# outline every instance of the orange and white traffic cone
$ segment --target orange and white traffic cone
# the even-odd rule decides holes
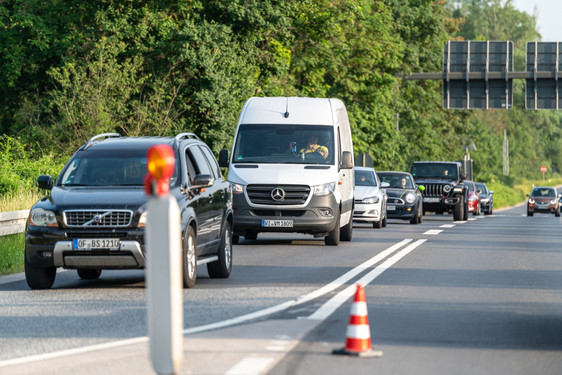
[[[380,357],[383,353],[380,351],[374,351],[371,346],[370,331],[368,319],[367,307],[364,289],[361,284],[357,284],[357,287],[354,299],[351,307],[350,318],[346,334],[346,343],[344,348],[333,350],[332,354],[341,354],[365,357]]]

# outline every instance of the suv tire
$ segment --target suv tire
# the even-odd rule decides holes
[[[77,273],[80,278],[86,280],[94,280],[99,278],[101,274],[102,270],[100,269],[77,269]]]
[[[459,202],[454,206],[453,216],[453,220],[456,221],[460,221],[464,220],[464,212],[465,206],[464,197],[461,197]]]
[[[222,234],[218,252],[218,260],[207,264],[208,275],[212,278],[226,278],[230,275],[232,267],[232,228],[230,223],[226,222],[224,229]]]
[[[56,267],[40,268],[35,268],[30,266],[26,257],[24,263],[25,271],[25,275],[28,286],[32,289],[50,289],[54,283],[56,275]]]
[[[182,248],[182,274],[183,284],[184,288],[191,288],[195,285],[197,274],[197,262],[196,239],[195,232],[192,226],[188,226]]]

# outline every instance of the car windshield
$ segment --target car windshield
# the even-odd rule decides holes
[[[379,178],[381,182],[385,182],[389,183],[389,188],[413,189],[413,184],[409,176],[405,174],[390,174],[378,173]]]
[[[377,186],[377,183],[375,177],[374,172],[370,171],[363,171],[355,170],[355,185],[358,186]]]
[[[551,188],[534,188],[531,195],[534,197],[555,197],[556,195],[555,190]]]
[[[333,130],[332,126],[304,125],[248,124],[240,125],[233,150],[233,163],[278,163],[301,164],[324,164],[333,165],[335,152]]]
[[[72,159],[63,171],[60,181],[60,186],[144,186],[143,180],[147,172],[147,167],[146,150],[137,151],[127,150],[127,154],[119,155],[114,151],[110,153],[106,152],[82,152],[76,157]],[[177,179],[177,171],[174,171],[174,175],[170,180],[170,184],[173,185]]]
[[[416,163],[412,168],[412,175],[416,178],[435,178],[457,180],[459,176],[458,175],[458,169],[455,164],[437,163]]]
[[[487,193],[487,189],[485,184],[480,183],[476,183],[476,189],[479,190],[481,195],[486,195]]]

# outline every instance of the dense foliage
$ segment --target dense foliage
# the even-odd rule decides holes
[[[524,42],[538,37],[534,17],[514,9],[511,0],[312,0],[294,1],[272,0],[173,0],[155,1],[149,0],[75,1],[6,0],[0,3],[0,133],[26,145],[28,155],[41,161],[42,155],[57,165],[94,134],[116,131],[126,135],[171,135],[185,131],[197,132],[216,151],[230,147],[237,118],[245,100],[252,96],[295,96],[338,97],[346,103],[350,114],[356,153],[365,152],[372,155],[377,169],[407,169],[410,162],[419,159],[456,160],[463,158],[465,142],[470,138],[478,147],[472,154],[478,178],[488,181],[501,176],[503,130],[507,128],[510,139],[511,173],[524,177],[536,174],[539,163],[562,169],[562,147],[559,128],[560,116],[552,112],[523,111],[523,84],[516,84],[516,108],[510,111],[447,111],[441,105],[441,83],[437,81],[409,81],[396,79],[396,73],[441,71],[443,43],[448,39],[513,40],[519,53],[516,63],[520,67]],[[2,175],[6,175],[14,160],[0,166]],[[29,173],[15,167],[12,171],[25,179]],[[2,182],[3,191],[15,188]]]

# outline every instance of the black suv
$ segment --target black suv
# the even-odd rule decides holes
[[[174,151],[176,162],[174,174],[170,180],[170,192],[177,200],[181,214],[183,287],[191,288],[195,284],[198,265],[205,264],[211,278],[229,278],[232,266],[232,191],[229,183],[223,179],[218,163],[208,146],[192,133],[182,133],[174,137],[122,137],[116,133],[94,136],[72,156],[59,175],[54,185],[51,176],[38,176],[38,187],[50,190],[50,194],[38,201],[31,209],[25,232],[25,274],[28,285],[33,289],[45,289],[53,286],[57,267],[76,270],[81,279],[98,279],[102,269],[141,269],[145,267],[144,227],[146,223],[146,208],[149,198],[144,189],[144,178],[147,173],[147,150],[155,144],[169,144]]]
[[[443,214],[445,212],[452,212],[454,221],[468,220],[468,188],[462,183],[466,177],[462,170],[462,164],[457,162],[419,161],[413,163],[411,171],[417,185],[422,185],[426,188],[422,191],[423,201],[423,209],[424,213],[427,211]]]

